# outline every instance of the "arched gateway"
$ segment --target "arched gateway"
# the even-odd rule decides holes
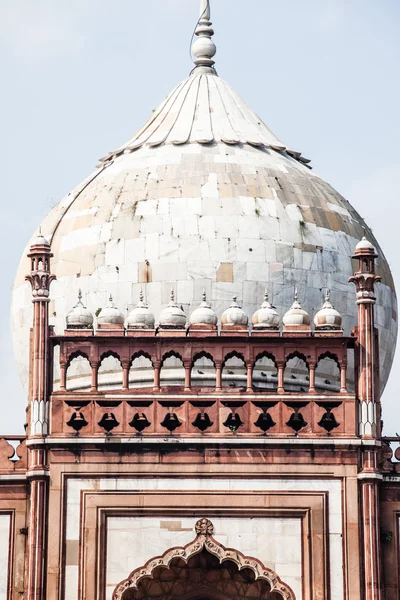
[[[294,593],[272,570],[268,569],[257,559],[245,556],[236,550],[226,548],[212,537],[214,530],[213,524],[207,518],[197,521],[195,528],[197,535],[195,540],[183,547],[172,548],[159,557],[151,559],[145,565],[134,570],[127,579],[118,584],[113,595],[113,600],[176,600],[295,600]]]

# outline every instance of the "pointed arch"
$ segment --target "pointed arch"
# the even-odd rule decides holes
[[[245,363],[245,360],[243,354],[236,351],[236,350],[232,350],[234,351],[229,352],[224,358],[222,365],[222,368],[224,368],[226,364],[226,362],[230,360],[231,359],[235,358]]]
[[[163,367],[166,360],[173,357],[180,360],[182,363],[183,365],[183,360],[181,355],[177,352],[173,350],[170,350],[163,355],[161,362],[161,368]]]
[[[130,361],[130,368],[136,359],[143,358],[148,359],[151,363],[153,367],[154,365],[154,363],[151,354],[143,350],[139,350],[132,355]]]
[[[104,360],[111,357],[116,359],[117,360],[121,363],[121,360],[119,355],[114,351],[110,349],[103,352],[100,357],[99,364],[100,366],[103,361]]]
[[[155,572],[163,568],[170,569],[173,561],[178,560],[187,565],[192,558],[204,552],[216,558],[219,564],[230,562],[234,564],[239,572],[246,570],[252,571],[254,578],[254,582],[261,581],[268,582],[270,598],[279,598],[283,600],[295,600],[295,595],[291,588],[281,580],[274,571],[266,567],[256,558],[247,556],[235,549],[225,547],[212,537],[213,527],[211,522],[206,519],[201,519],[196,525],[196,530],[199,523],[203,526],[201,531],[197,530],[197,537],[190,543],[182,547],[171,548],[162,555],[151,559],[144,565],[136,569],[124,580],[117,585],[113,593],[112,600],[131,600],[133,594],[138,588],[140,582],[146,579],[155,579]]]
[[[253,365],[252,378],[252,385],[254,390],[265,390],[276,391],[278,386],[278,366],[274,355],[266,350],[257,355]]]
[[[336,354],[328,351],[327,351],[318,356],[316,367],[320,361],[326,358],[330,359],[336,362],[337,365],[340,370],[340,365],[338,357]]]
[[[296,350],[288,355],[285,360],[284,377],[284,387],[285,391],[308,392],[309,388],[309,366],[306,355]]]
[[[233,390],[236,388],[242,388],[247,386],[247,369],[244,357],[242,354],[236,351],[232,351],[226,355],[222,364],[222,387],[229,387]]]
[[[336,354],[326,351],[318,357],[315,370],[315,387],[318,392],[327,393],[336,393],[340,392],[341,370],[339,360]]]
[[[178,352],[171,350],[164,354],[161,361],[160,378],[160,387],[184,387],[185,381],[185,371],[182,357]]]
[[[205,358],[211,361],[215,367],[215,362],[213,356],[208,352],[204,350],[202,350],[194,355],[193,357],[192,364],[192,369],[196,361],[197,361],[200,359]]]
[[[154,386],[154,364],[150,353],[140,350],[131,355],[129,370],[129,384],[131,389],[150,388]]]
[[[296,358],[305,362],[307,366],[307,368],[309,367],[306,355],[297,350],[296,350],[291,353],[285,358],[285,367],[289,361]]]
[[[84,351],[78,350],[69,355],[66,365],[66,390],[70,392],[85,391],[89,391],[91,383],[91,367],[88,355]]]
[[[123,378],[122,373],[122,366],[120,356],[113,350],[109,349],[101,354],[98,370],[98,389],[102,391],[107,390],[115,390],[122,389],[122,382]]]
[[[205,388],[216,388],[216,367],[215,362],[211,354],[203,350],[195,354],[192,361],[191,372],[191,383],[192,387]]]
[[[80,350],[77,350],[69,355],[68,359],[67,360],[66,367],[67,371],[73,360],[77,358],[81,358],[86,359],[89,363],[89,358],[87,354],[84,352]]]

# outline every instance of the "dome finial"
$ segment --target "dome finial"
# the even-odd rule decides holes
[[[213,69],[215,62],[213,59],[216,53],[216,46],[212,39],[214,32],[210,18],[210,0],[200,0],[200,17],[195,32],[197,39],[192,46],[192,53],[194,54],[195,58],[194,62],[197,67],[207,67]]]

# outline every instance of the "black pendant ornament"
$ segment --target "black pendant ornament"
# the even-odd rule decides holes
[[[145,429],[150,426],[150,423],[144,413],[136,413],[130,422],[129,425],[135,429],[140,433],[144,431],[144,429]]]

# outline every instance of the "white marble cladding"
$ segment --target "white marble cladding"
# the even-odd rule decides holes
[[[10,544],[10,522],[11,518],[9,514],[0,514],[0,600],[5,600],[9,599],[8,588],[9,554]]]
[[[329,548],[331,600],[343,600],[342,486],[340,480],[258,479],[224,479],[122,478],[93,478],[67,479],[67,511],[66,540],[79,540],[81,511],[80,496],[82,490],[115,491],[192,491],[221,491],[225,492],[248,491],[328,492]],[[297,522],[292,519],[278,519],[212,518],[218,540],[225,545],[235,547],[245,553],[275,565],[277,573],[294,589],[298,600],[302,597],[299,576],[300,539],[301,533]],[[177,532],[177,537],[173,539],[174,533],[157,527],[158,520],[145,517],[130,517],[121,527],[118,519],[109,519],[108,536],[114,550],[112,556],[110,548],[107,566],[108,598],[111,598],[111,589],[115,578],[123,579],[149,558],[158,555],[172,546],[188,543],[194,538],[193,528],[197,518],[180,520],[188,530]],[[72,564],[69,556],[66,568],[66,600],[78,600],[78,564]],[[284,543],[278,544],[278,533],[284,535]]]
[[[249,318],[258,309],[266,288],[281,317],[292,304],[294,288],[298,287],[300,303],[312,318],[323,302],[324,290],[331,289],[332,302],[343,317],[343,328],[348,335],[356,322],[355,287],[347,281],[353,270],[351,256],[363,232],[364,222],[348,202],[331,187],[294,159],[269,149],[257,149],[247,145],[229,146],[223,143],[211,145],[187,144],[180,146],[143,147],[132,153],[123,155],[75,190],[54,209],[42,224],[42,232],[52,240],[53,269],[58,279],[52,284],[50,311],[51,322],[59,333],[64,332],[66,315],[76,302],[78,289],[82,287],[84,304],[94,313],[106,305],[110,293],[120,310],[130,309],[137,304],[141,287],[152,312],[157,316],[169,301],[171,286],[175,289],[177,301],[189,316],[199,305],[205,288],[208,300],[219,318],[235,294]],[[380,333],[381,368],[382,385],[386,382],[394,354],[397,326],[397,305],[389,268],[378,246],[378,271],[384,282],[377,286],[376,320]],[[31,320],[31,294],[24,278],[30,267],[25,258],[21,263],[14,288],[12,310],[12,327],[16,353],[25,387],[28,379],[28,343]],[[367,230],[367,237],[375,242],[372,234]]]
[[[196,69],[191,76],[174,89],[136,135],[115,152],[108,155],[102,161],[109,160],[119,154],[136,150],[143,145],[155,146],[164,143],[176,145],[191,143],[200,143],[223,142],[230,145],[248,143],[253,145],[270,147],[283,150],[287,148],[268,128],[225,81],[213,73],[199,73]],[[296,158],[307,163],[311,161],[300,157],[300,153],[296,153]],[[201,42],[196,40],[193,49]]]
[[[227,548],[233,548],[241,552],[246,556],[255,557],[279,575],[284,582],[292,588],[298,600],[302,599],[302,558],[301,535],[301,519],[291,518],[254,518],[250,519],[240,518],[212,518],[215,539]],[[114,588],[135,569],[141,567],[150,559],[160,555],[172,547],[183,546],[195,539],[194,525],[197,519],[177,519],[168,517],[164,519],[140,517],[112,517],[107,520],[107,555],[106,600],[111,600]]]

